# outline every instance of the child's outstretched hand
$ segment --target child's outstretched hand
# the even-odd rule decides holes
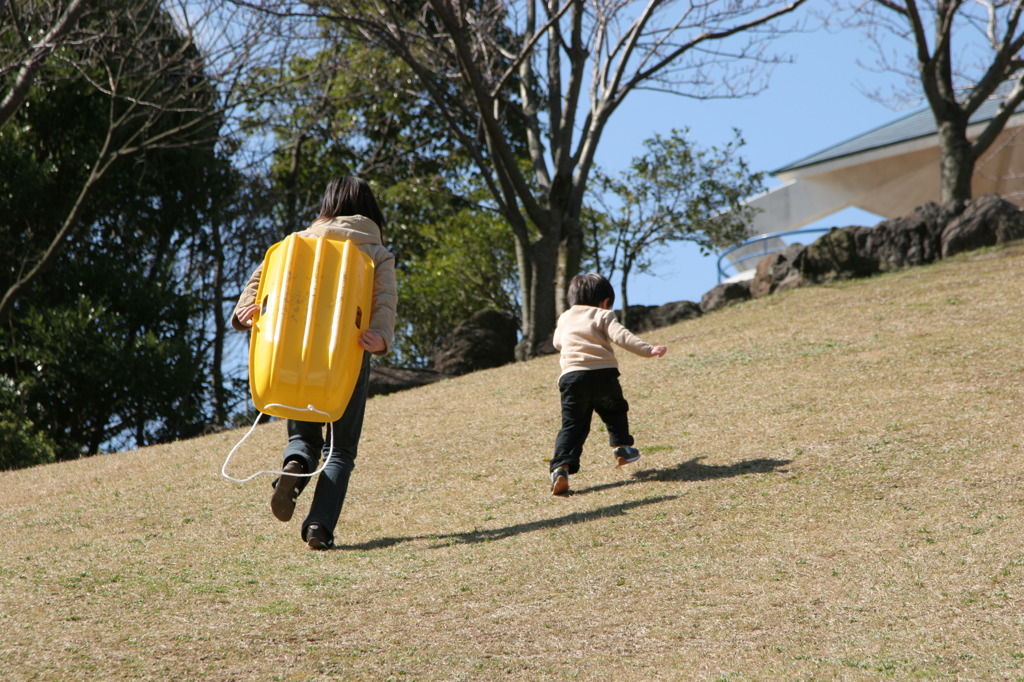
[[[667,351],[667,346],[655,346],[652,348],[651,355],[653,357],[661,357],[665,355]]]

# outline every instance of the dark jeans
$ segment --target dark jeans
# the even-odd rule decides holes
[[[332,539],[347,491],[350,474],[354,467],[364,416],[369,384],[369,353],[364,352],[362,368],[348,405],[341,418],[326,426],[333,431],[333,454],[323,471],[319,474],[309,512],[301,527],[303,538],[306,528],[312,523],[318,523],[327,531]],[[321,456],[326,459],[330,453],[331,437],[330,432],[325,436],[323,423],[287,420],[288,442],[284,452],[284,463],[296,459],[302,462],[307,473],[315,471],[319,465]],[[300,493],[310,479],[304,476],[298,479],[296,488]]]
[[[624,399],[618,378],[620,372],[614,368],[571,372],[562,376],[559,381],[562,411],[562,426],[556,439],[554,455],[550,463],[550,470],[565,466],[570,474],[576,474],[580,467],[580,458],[583,446],[589,434],[592,416],[595,411],[605,424],[609,435],[609,444],[613,447],[633,445],[634,440],[629,431],[628,418],[628,402]]]

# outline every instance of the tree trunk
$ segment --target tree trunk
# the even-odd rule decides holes
[[[516,245],[520,260],[520,272],[522,299],[522,317],[523,339],[517,348],[517,358],[523,360],[536,356],[539,348],[553,335],[556,317],[555,311],[557,264],[555,241],[549,234],[528,245]]]
[[[629,318],[628,309],[629,305],[628,288],[628,280],[632,265],[628,260],[623,266],[621,278],[621,302],[622,316],[620,323],[625,327],[629,328]]]
[[[583,248],[583,236],[578,217],[572,217],[565,220],[562,230],[563,237],[560,241],[558,249],[558,262],[555,289],[554,294],[555,316],[560,315],[567,308],[567,296],[568,286],[573,277],[580,273]]]
[[[224,348],[227,329],[223,308],[224,294],[224,280],[223,276],[224,254],[220,217],[215,217],[211,225],[211,233],[213,248],[214,269],[211,286],[210,303],[214,318],[213,356],[211,368],[211,376],[213,400],[213,420],[215,424],[221,425],[227,422],[226,394],[223,375]]]
[[[966,134],[966,126],[952,121],[940,121],[938,125],[940,156],[940,200],[942,204],[953,203],[960,207],[972,198],[972,189],[971,182],[974,170],[975,161],[971,147]]]
[[[303,132],[296,136],[291,152],[288,170],[284,182],[286,190],[286,231],[290,233],[300,229],[300,223],[298,215],[298,196],[297,179],[302,160],[302,148],[308,136]]]

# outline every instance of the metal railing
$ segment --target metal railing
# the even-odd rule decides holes
[[[718,258],[717,263],[718,283],[731,276],[724,269],[731,267],[739,273],[739,265],[753,259],[759,260],[765,256],[782,250],[790,245],[783,243],[780,247],[776,244],[784,237],[802,234],[817,234],[829,232],[833,227],[811,227],[765,234],[756,236],[734,245],[721,253]],[[723,265],[723,261],[728,255],[746,247],[755,246],[761,244],[761,249],[755,249]]]

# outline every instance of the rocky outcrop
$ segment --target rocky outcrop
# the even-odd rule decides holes
[[[753,278],[750,283],[750,297],[757,298],[780,291],[797,287],[802,283],[802,275],[794,266],[794,262],[805,249],[802,244],[793,244],[782,250],[769,255],[759,261]]]
[[[933,202],[929,202],[905,216],[884,221],[873,228],[857,228],[858,253],[864,263],[869,265],[871,271],[867,273],[890,272],[909,267],[927,264],[938,260],[940,256],[940,238],[945,225],[956,215],[950,207],[943,207]]]
[[[640,334],[655,329],[672,325],[678,322],[699,317],[702,313],[701,307],[696,303],[688,301],[677,301],[658,306],[645,306],[639,305],[629,306],[625,326],[635,333]],[[618,318],[623,319],[621,311],[616,311]]]
[[[988,246],[996,245],[1019,239],[1024,238],[1024,211],[995,195],[986,195],[967,205],[962,213],[946,225],[941,235],[940,244],[941,257],[945,258],[958,253]]]
[[[860,227],[843,228],[834,228],[792,258],[792,265],[803,279],[804,283],[823,283],[838,279],[867,276],[876,272],[876,266],[874,262],[861,256],[858,241]]]
[[[445,378],[445,376],[431,369],[388,367],[373,367],[371,371],[369,381],[369,396],[384,395],[429,384]]]
[[[751,285],[751,280],[741,280],[743,281],[725,282],[717,285],[702,296],[700,307],[704,314],[735,303],[751,299],[750,289]]]
[[[514,318],[509,314],[494,310],[483,310],[474,314],[468,321],[457,327],[454,331],[435,353],[432,359],[433,369],[442,374],[456,376],[483,369],[501,366],[515,361],[515,350],[517,341],[518,327]]]
[[[857,226],[833,229],[806,247],[791,247],[782,252],[771,254],[760,261],[750,289],[755,297],[786,288],[801,284],[817,284],[878,274],[931,263],[956,253],[1024,238],[1024,212],[1013,204],[993,195],[987,195],[966,204],[959,214],[954,207],[929,203],[919,207],[906,216],[884,221],[872,228]]]

